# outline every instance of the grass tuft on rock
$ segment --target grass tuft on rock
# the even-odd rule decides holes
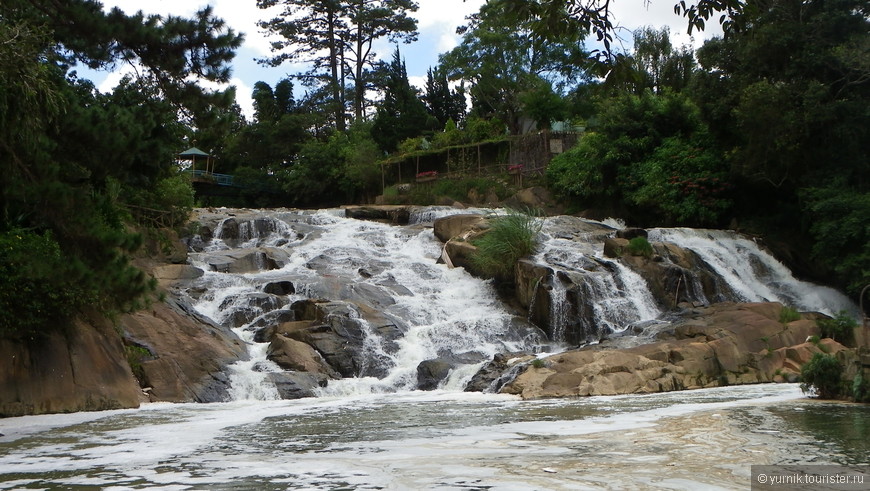
[[[476,271],[486,277],[508,280],[512,277],[515,265],[518,260],[534,253],[538,245],[538,237],[542,224],[532,213],[513,210],[506,215],[501,215],[490,218],[490,228],[487,233],[471,243],[478,249],[471,258],[471,262]]]

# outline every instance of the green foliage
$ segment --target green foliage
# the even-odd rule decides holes
[[[835,182],[828,186],[821,188],[816,187],[807,189],[802,193],[806,218],[810,224],[809,231],[814,240],[812,251],[813,258],[837,273],[847,290],[857,296],[866,284],[870,284],[870,193],[851,188],[850,184],[843,182]]]
[[[128,364],[130,367],[133,374],[139,383],[140,387],[148,387],[150,383],[147,378],[146,374],[142,365],[143,362],[154,359],[154,355],[146,348],[139,346],[127,344],[129,345],[125,345],[125,352]]]
[[[854,329],[858,326],[858,322],[846,311],[840,311],[833,319],[821,319],[817,321],[823,337],[831,338],[843,344],[848,344],[852,342],[854,338]]]
[[[371,130],[372,137],[377,143],[380,149],[385,152],[394,152],[399,146],[400,142],[420,135],[427,126],[429,119],[426,109],[423,103],[417,96],[416,90],[410,85],[405,64],[397,48],[394,53],[392,62],[387,66],[384,99],[378,108]]]
[[[204,8],[191,19],[125,14],[116,8],[106,13],[96,1],[32,2],[13,0],[0,4],[0,136],[0,242],[2,246],[0,310],[3,337],[30,339],[66,326],[80,311],[90,307],[107,314],[132,310],[145,304],[156,283],[130,264],[130,255],[141,246],[142,237],[127,230],[128,205],[176,209],[180,215],[193,203],[189,185],[172,173],[174,153],[180,149],[183,130],[179,117],[189,122],[223,100],[223,94],[210,94],[189,80],[196,75],[219,83],[230,77],[226,64],[242,39]],[[136,79],[126,78],[110,93],[101,93],[90,83],[64,71],[76,61],[94,68],[109,65],[121,59],[141,65]]]
[[[539,358],[536,358],[531,361],[531,366],[534,368],[538,369],[545,368],[547,363],[543,360]]]
[[[842,394],[841,374],[843,368],[839,361],[834,356],[820,353],[816,353],[809,362],[802,366],[801,371],[801,388],[804,392],[808,392],[810,388],[814,389],[819,397],[825,399],[832,399]]]
[[[417,21],[409,14],[417,10],[417,3],[410,0],[391,0],[387,2],[367,2],[300,0],[257,0],[257,7],[271,10],[269,18],[258,23],[260,28],[277,37],[271,44],[273,56],[259,62],[276,67],[287,61],[307,60],[312,68],[300,77],[324,96],[320,109],[329,112],[336,131],[344,132],[346,127],[347,102],[351,103],[355,121],[363,121],[366,93],[377,79],[376,68],[378,57],[372,47],[387,37],[391,42],[416,40]]]
[[[471,195],[475,194],[482,198],[493,192],[500,200],[512,195],[514,191],[501,180],[491,178],[473,177],[461,179],[439,179],[430,184],[413,186],[410,193],[410,201],[415,204],[433,204],[438,202],[439,198],[448,197],[455,201],[465,202],[469,200]]]
[[[433,135],[432,142],[433,146],[437,148],[442,148],[461,144],[465,142],[467,136],[466,132],[460,131],[454,121],[450,118],[445,125],[443,131],[437,132]]]
[[[863,375],[863,370],[860,370],[853,380],[850,388],[851,390],[851,397],[857,402],[870,402],[870,381],[866,380]]]
[[[692,103],[683,95],[666,92],[658,96],[648,91],[638,95],[625,95],[602,102],[596,131],[585,134],[578,145],[553,159],[547,171],[548,181],[557,193],[577,200],[581,206],[598,206],[603,202],[622,204],[643,219],[660,223],[686,225],[717,225],[730,207],[726,172],[722,159]]]
[[[633,166],[625,173],[623,186],[627,201],[662,219],[665,223],[716,225],[731,206],[727,173],[722,168],[720,155],[713,150],[709,140],[696,137],[691,140],[679,137],[665,138],[648,158],[638,165]]]
[[[66,258],[51,232],[38,233],[20,228],[0,233],[0,337],[34,340],[64,326],[74,312],[94,300],[92,292],[82,291],[78,284],[70,281],[61,274],[66,268]]]
[[[490,229],[481,237],[471,242],[478,249],[471,258],[472,266],[482,274],[488,277],[509,281],[512,277],[515,265],[518,260],[534,253],[538,244],[538,236],[542,223],[530,214],[516,211],[512,211],[506,215],[490,217]]]
[[[789,306],[783,306],[780,311],[779,318],[780,323],[785,324],[795,321],[800,320],[801,316],[800,312],[793,308]]]
[[[578,145],[552,159],[547,169],[547,176],[550,186],[562,195],[579,198],[581,202],[589,203],[609,197],[616,192],[613,186],[604,186],[605,170],[617,165],[612,160],[613,155],[606,151],[607,143],[607,137],[601,133],[591,132],[583,135]]]
[[[468,25],[460,28],[463,37],[460,45],[440,57],[440,63],[450,79],[468,81],[472,105],[471,114],[487,119],[494,117],[504,122],[511,134],[520,134],[520,119],[524,112],[522,94],[537,107],[535,116],[545,120],[547,116],[539,111],[544,107],[553,105],[562,87],[575,83],[584,77],[587,55],[583,47],[581,34],[577,32],[567,33],[544,43],[505,16],[511,2],[486,2],[477,14],[470,16]],[[533,100],[538,96],[533,92],[546,85],[549,93],[540,100]]]
[[[441,68],[431,69],[427,70],[427,80],[423,99],[429,112],[446,131],[452,121],[452,127],[456,128],[456,122],[461,122],[465,119],[466,107],[464,84],[456,90],[450,89],[446,72]]]
[[[648,258],[652,257],[653,253],[653,247],[645,237],[639,236],[633,238],[629,241],[628,250],[629,254],[633,256],[642,256]]]
[[[484,119],[476,116],[472,116],[467,119],[464,129],[465,136],[465,142],[470,143],[484,141],[492,139],[503,138],[506,134],[506,126],[502,120],[495,118]]]

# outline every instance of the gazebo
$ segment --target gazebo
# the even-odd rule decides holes
[[[201,174],[212,174],[214,170],[214,161],[211,155],[195,147],[192,147],[178,154],[179,160],[191,160],[191,166],[190,171],[194,177],[195,177]],[[197,173],[196,166],[197,159],[202,160],[203,156],[205,159],[205,169]]]

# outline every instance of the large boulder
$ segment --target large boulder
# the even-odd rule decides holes
[[[316,389],[327,386],[328,378],[322,374],[302,372],[273,372],[268,374],[269,381],[273,382],[279,394],[282,399],[296,399],[316,396]]]
[[[291,307],[300,321],[310,321],[308,326],[297,324],[294,328],[282,333],[289,338],[309,345],[320,354],[329,366],[343,377],[371,376],[384,377],[393,364],[388,356],[398,350],[396,342],[402,335],[401,329],[375,310],[340,301],[333,302],[323,301],[303,300],[294,303]],[[378,353],[367,352],[366,341],[372,337],[377,337],[382,350]]]
[[[152,355],[141,362],[142,384],[151,388],[149,394],[152,401],[185,402],[214,402],[228,400],[229,380],[225,371],[228,365],[247,357],[247,352],[243,342],[229,329],[215,324],[195,312],[192,307],[170,295],[165,302],[154,303],[149,309],[122,316],[117,323],[128,343],[146,350]]]
[[[267,350],[267,358],[286,370],[323,374],[330,378],[335,379],[341,377],[326,361],[321,354],[308,344],[293,339],[283,334],[277,334],[272,339]]]
[[[35,341],[29,342],[0,339],[0,417],[5,417],[35,414],[101,410],[139,407],[141,391],[126,361],[125,348],[112,323],[101,316],[93,315],[80,318],[65,332],[53,332]]]
[[[354,205],[343,207],[347,218],[385,222],[400,225],[408,225],[411,213],[411,207],[404,205]]]
[[[612,349],[603,344],[565,352],[547,358],[542,366],[529,366],[502,388],[503,392],[520,395],[524,398],[606,395],[655,392],[726,385],[798,380],[801,365],[820,352],[835,354],[847,349],[835,341],[826,338],[816,344],[806,340],[819,333],[815,321],[807,318],[784,324],[778,320],[783,305],[776,303],[722,304],[690,310],[668,330],[660,334],[660,341],[626,349]]]
[[[488,392],[498,392],[506,382],[510,381],[511,370],[522,366],[536,357],[529,353],[498,353],[476,373],[465,387],[465,391]]]
[[[488,222],[484,216],[477,214],[458,214],[439,218],[434,221],[433,226],[433,234],[442,242],[446,242],[453,238],[465,235],[477,233],[488,228]]]
[[[289,254],[283,249],[272,247],[262,247],[257,249],[244,249],[223,251],[211,253],[204,259],[212,271],[240,274],[268,270],[280,269],[289,262]]]
[[[426,360],[420,363],[417,367],[417,388],[421,390],[432,390],[436,389],[442,380],[446,379],[450,371],[454,368],[454,364],[445,359],[437,358],[439,359]]]

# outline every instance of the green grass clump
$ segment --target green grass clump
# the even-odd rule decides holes
[[[653,247],[645,237],[639,236],[633,238],[629,241],[628,250],[629,254],[635,256],[652,257],[653,253]]]
[[[787,306],[783,306],[780,312],[779,321],[783,324],[787,324],[794,321],[799,320],[801,317],[800,313],[795,309],[791,307]]]
[[[477,249],[476,253],[471,257],[471,262],[476,271],[485,276],[505,280],[512,278],[514,267],[518,260],[534,253],[538,245],[538,236],[542,224],[531,214],[517,211],[513,211],[506,215],[498,216],[490,219],[490,229],[486,234],[471,242]]]

